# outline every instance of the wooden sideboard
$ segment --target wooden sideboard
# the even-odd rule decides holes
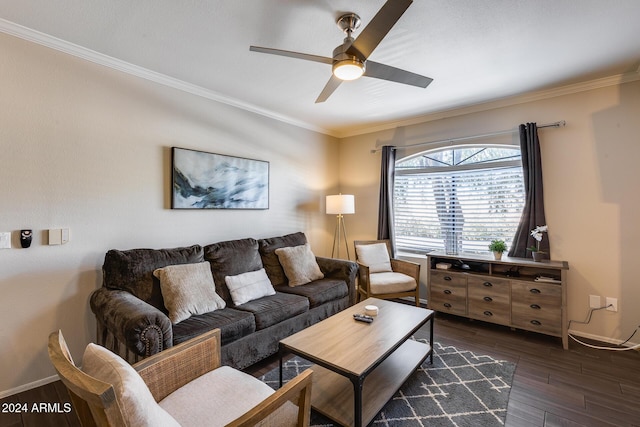
[[[548,261],[536,262],[531,259],[503,257],[499,260],[495,260],[492,254],[468,254],[448,255],[443,253],[433,252],[428,254],[428,307],[433,310],[485,321],[562,338],[563,349],[568,349],[566,300],[567,296],[567,281],[568,261]],[[437,268],[448,265],[448,269]]]

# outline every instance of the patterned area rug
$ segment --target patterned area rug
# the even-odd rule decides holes
[[[515,367],[513,363],[494,359],[490,356],[480,355],[450,346],[443,346],[435,342],[433,366],[426,360],[385,406],[370,425],[377,426],[447,426],[463,427],[480,426],[486,427],[503,425]],[[283,376],[286,381],[312,365],[300,357],[294,357],[285,363]],[[335,426],[332,422],[312,409],[311,426]],[[278,388],[278,367],[259,379],[276,389]]]

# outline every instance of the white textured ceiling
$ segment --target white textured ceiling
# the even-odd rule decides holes
[[[637,74],[640,63],[640,0],[416,0],[371,55],[372,60],[434,78],[434,82],[425,89],[369,78],[343,83],[326,103],[314,104],[315,100],[331,75],[330,65],[250,52],[250,44],[330,57],[334,48],[341,43],[344,36],[334,23],[342,12],[356,12],[363,20],[363,28],[381,7],[385,0],[212,0],[208,1],[186,0],[1,0],[0,5],[0,30],[20,28],[20,33],[35,31],[142,68],[200,87],[222,99],[336,135],[353,134],[389,121],[400,121],[436,112],[615,75]]]

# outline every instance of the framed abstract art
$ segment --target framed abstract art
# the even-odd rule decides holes
[[[269,209],[269,162],[187,149],[172,146],[172,209]]]

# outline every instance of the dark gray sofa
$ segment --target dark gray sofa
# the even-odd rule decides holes
[[[340,311],[355,303],[356,296],[355,283],[357,264],[352,261],[315,257],[325,278],[300,286],[291,287],[274,251],[279,248],[303,245],[308,241],[302,232],[288,235],[258,240],[250,238],[215,243],[203,247],[198,245],[171,249],[153,249],[111,250],[107,252],[103,267],[103,286],[91,294],[90,305],[97,319],[97,342],[113,351],[132,363],[215,328],[221,329],[223,364],[242,369],[278,351],[278,341]],[[204,262],[210,262],[217,294],[226,301],[226,308],[190,317],[173,325],[167,316],[158,279],[153,276],[153,270],[170,265]],[[264,268],[277,294],[260,298],[235,307],[225,282],[226,277]]]

